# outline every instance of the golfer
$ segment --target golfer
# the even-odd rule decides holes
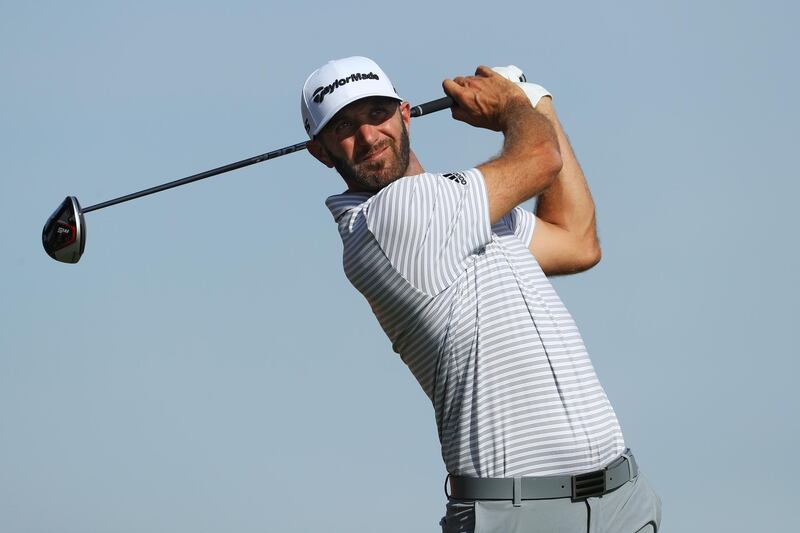
[[[595,373],[575,323],[546,277],[588,270],[600,260],[593,201],[580,168],[553,109],[549,94],[537,84],[513,83],[488,67],[479,67],[474,75],[443,81],[444,92],[453,99],[452,117],[473,126],[502,132],[505,141],[500,155],[478,166],[441,173],[426,173],[409,145],[410,105],[401,99],[383,70],[369,58],[353,57],[328,62],[309,76],[302,89],[301,113],[311,155],[342,176],[348,190],[327,200],[343,242],[343,265],[348,279],[366,298],[393,346],[433,403],[442,454],[448,473],[446,514],[440,523],[444,532],[512,533],[536,531],[615,532],[658,531],[661,502],[641,474],[634,456],[626,446],[617,418]],[[535,215],[518,205],[538,195]]]

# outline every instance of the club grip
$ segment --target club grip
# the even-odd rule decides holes
[[[446,96],[439,99],[427,102],[414,107],[410,110],[411,117],[417,117],[452,107],[453,101],[451,97]]]

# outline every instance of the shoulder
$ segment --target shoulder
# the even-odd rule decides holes
[[[461,195],[471,189],[485,190],[482,173],[477,168],[472,169],[437,173],[424,173],[417,175],[403,177],[386,186],[376,194],[377,199],[382,200],[401,197],[413,200],[425,199],[422,195],[428,196],[451,195]]]

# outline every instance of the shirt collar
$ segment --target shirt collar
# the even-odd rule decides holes
[[[342,216],[355,207],[363,203],[376,194],[369,192],[346,192],[328,197],[325,203],[328,208],[331,212],[337,224]]]

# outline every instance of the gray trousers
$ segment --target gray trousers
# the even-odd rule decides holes
[[[544,500],[523,500],[520,507],[514,507],[511,501],[471,501],[450,499],[447,505],[447,513],[440,523],[443,533],[537,533],[541,532],[588,533],[657,533],[661,519],[661,501],[642,474],[614,491],[602,496],[575,502],[567,498]]]

